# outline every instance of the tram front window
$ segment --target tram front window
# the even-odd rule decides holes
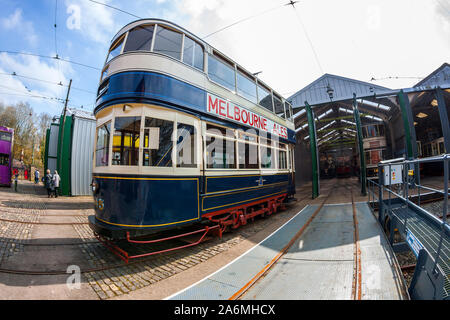
[[[124,52],[133,51],[150,51],[151,42],[153,37],[154,27],[153,25],[145,25],[136,27],[129,31],[126,43],[124,48]]]
[[[164,167],[172,167],[173,133],[174,125],[173,121],[152,118],[150,117],[145,117],[145,122],[143,152],[143,166]]]
[[[121,53],[124,37],[123,35],[120,39],[113,44],[107,58],[107,62],[108,62],[115,57]]]
[[[141,122],[140,117],[115,117],[113,144],[113,150],[112,164],[116,165],[137,166],[139,159],[139,147],[140,125]]]
[[[108,122],[109,123],[103,125],[97,129],[97,136],[96,149],[95,156],[96,160],[95,162],[97,167],[104,166],[108,166],[109,147],[110,135],[110,123]]]
[[[11,133],[7,132],[0,132],[0,141],[4,141],[11,142],[12,138],[10,137],[12,136]]]

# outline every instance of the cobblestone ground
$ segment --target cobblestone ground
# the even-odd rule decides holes
[[[40,216],[45,208],[42,202],[37,199],[33,198],[33,195],[40,191],[35,190],[35,185],[21,185],[18,190],[22,195],[21,199],[17,198],[13,188],[1,188],[3,195],[0,204],[0,233],[0,264],[15,254],[24,250],[24,244],[28,243],[31,237],[34,224],[33,223],[39,221]],[[5,221],[6,220],[11,220],[25,222],[20,223]]]
[[[283,211],[268,218],[256,219],[251,223],[232,232],[224,234],[223,239],[213,238],[199,245],[168,253],[133,260],[127,265],[119,258],[97,241],[87,223],[87,216],[94,214],[90,197],[60,197],[56,199],[46,199],[42,185],[38,187],[28,182],[20,182],[18,194],[11,189],[0,188],[0,220],[0,244],[0,266],[15,254],[22,251],[27,244],[31,244],[33,231],[36,225],[29,223],[8,222],[3,220],[12,220],[37,223],[43,219],[72,217],[70,221],[78,223],[71,226],[79,238],[76,244],[71,244],[82,252],[83,261],[74,261],[70,263],[80,266],[82,270],[97,269],[98,271],[86,272],[82,274],[99,299],[106,299],[124,294],[153,284],[197,265],[225,251],[267,227],[277,219],[285,219],[295,213]],[[162,245],[130,245],[123,247],[135,254],[167,248],[187,243],[174,240],[169,243]],[[58,208],[58,214],[53,212],[56,200],[69,210]],[[52,225],[41,225],[40,228],[52,228]],[[60,265],[60,269],[65,270],[68,265]],[[307,198],[302,195],[298,195],[298,199]],[[63,251],[66,246],[59,246]],[[308,187],[305,194],[309,194]]]

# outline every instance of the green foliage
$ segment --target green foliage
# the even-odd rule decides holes
[[[43,167],[43,151],[45,144],[45,136],[46,128],[49,127],[51,120],[51,116],[47,113],[35,114],[33,110],[28,103],[19,102],[14,105],[4,105],[0,102],[0,126],[5,126],[14,129],[14,135],[13,158],[19,160],[23,160],[25,165],[32,165],[32,161],[37,167]]]

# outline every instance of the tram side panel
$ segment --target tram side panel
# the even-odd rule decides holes
[[[172,226],[195,222],[200,218],[199,196],[200,188],[200,177],[194,177],[120,177],[98,176],[94,178],[98,184],[98,192],[94,195],[96,204],[96,219],[101,222],[103,229],[101,233],[109,232],[110,236],[123,235],[124,228],[132,230],[135,235],[157,232]]]
[[[223,176],[205,177],[205,189],[206,193],[201,196],[201,209],[203,214],[212,213],[228,209],[232,210],[233,208],[245,205],[249,205],[253,203],[280,196],[287,196],[290,188],[290,173],[282,173],[284,174],[262,175]]]

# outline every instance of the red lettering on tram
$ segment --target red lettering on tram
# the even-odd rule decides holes
[[[240,111],[240,110],[238,106],[234,106],[234,118],[236,121],[240,121],[241,120]]]
[[[234,119],[229,113],[230,109],[228,101],[227,103],[227,117],[230,119],[234,120]]]
[[[215,98],[214,102],[213,104],[211,96],[208,96],[208,111],[211,112],[211,110],[215,110],[216,115],[218,111],[218,98]]]
[[[226,102],[223,100],[219,100],[219,114],[222,116],[226,117],[225,113],[223,113],[223,110],[225,110],[225,106],[222,105]]]

